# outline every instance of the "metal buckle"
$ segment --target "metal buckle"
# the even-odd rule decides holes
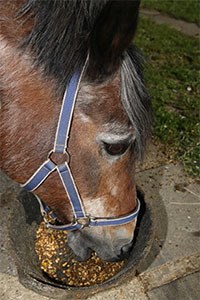
[[[83,217],[75,219],[76,222],[83,227],[88,227],[90,223],[90,216],[85,216],[87,217]]]
[[[65,152],[63,153],[54,152],[54,150],[51,150],[48,155],[48,158],[56,165],[60,165],[66,162],[67,162],[68,165],[70,161],[70,155],[65,149]]]
[[[55,224],[56,220],[55,216],[53,219],[52,214],[54,212],[50,211],[48,212],[44,212],[43,214],[43,218],[45,223],[47,224],[51,223],[49,224]]]

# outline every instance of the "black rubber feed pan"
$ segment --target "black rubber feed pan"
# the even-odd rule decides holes
[[[26,287],[42,295],[56,299],[83,299],[102,290],[104,290],[121,284],[131,279],[136,274],[138,265],[146,257],[152,246],[153,236],[152,210],[149,204],[144,202],[144,200],[141,194],[137,194],[141,202],[141,211],[138,218],[134,244],[128,260],[119,273],[104,283],[87,287],[73,287],[60,284],[52,280],[40,270],[39,262],[34,249],[34,242],[38,225],[42,220],[38,204],[36,198],[31,194],[23,191],[13,203],[13,217],[11,218],[10,229],[10,237],[14,256],[18,272],[20,282]]]

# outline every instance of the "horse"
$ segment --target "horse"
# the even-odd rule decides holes
[[[70,157],[68,163],[81,199],[81,203],[88,216],[111,220],[125,216],[138,207],[135,177],[135,162],[143,158],[146,144],[150,135],[151,121],[151,106],[150,99],[143,77],[143,58],[136,46],[132,44],[137,27],[140,1],[80,0],[53,0],[49,1],[37,0],[0,0],[0,94],[1,106],[0,129],[1,151],[1,168],[11,179],[23,185],[47,158],[49,152],[53,147],[55,134],[65,90],[74,74],[84,69],[76,93],[76,100],[70,127],[67,151]],[[91,226],[86,222],[80,228],[68,231],[68,244],[79,260],[86,260],[94,250],[103,260],[114,261],[124,259],[128,254],[132,246],[137,217],[121,224],[114,223],[109,226]],[[33,193],[45,203],[55,215],[59,224],[73,223],[74,214],[69,197],[61,182],[57,172],[52,172]]]

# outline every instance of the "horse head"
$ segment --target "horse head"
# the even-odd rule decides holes
[[[0,45],[1,115],[1,140],[2,144],[1,167],[12,179],[22,184],[28,180],[36,170],[46,159],[49,152],[53,147],[57,124],[61,107],[61,99],[70,78],[76,70],[82,69],[87,57],[87,64],[77,92],[67,149],[70,156],[69,165],[85,210],[88,215],[99,218],[116,218],[128,214],[137,207],[136,186],[134,175],[136,158],[142,158],[150,128],[150,103],[141,72],[141,58],[137,49],[130,45],[136,30],[140,1],[35,1],[18,1],[14,4],[8,0],[6,5],[0,3],[1,13],[6,17],[1,19]],[[73,230],[68,233],[69,245],[80,260],[87,259],[93,249],[101,258],[107,260],[118,260],[126,256],[132,244],[136,222],[136,218],[124,224],[109,226],[85,226],[79,230]],[[74,215],[69,199],[57,173],[53,172],[34,193],[51,208],[61,223],[66,224],[73,221]]]

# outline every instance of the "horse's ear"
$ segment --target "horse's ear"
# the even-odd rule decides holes
[[[89,51],[90,49],[90,56],[88,70],[89,76],[93,78],[98,77],[102,77],[111,74],[118,66],[120,57],[126,48],[128,47],[132,40],[137,26],[138,17],[140,0],[132,0],[130,1],[109,1],[104,7],[97,19],[94,25],[90,38]]]

